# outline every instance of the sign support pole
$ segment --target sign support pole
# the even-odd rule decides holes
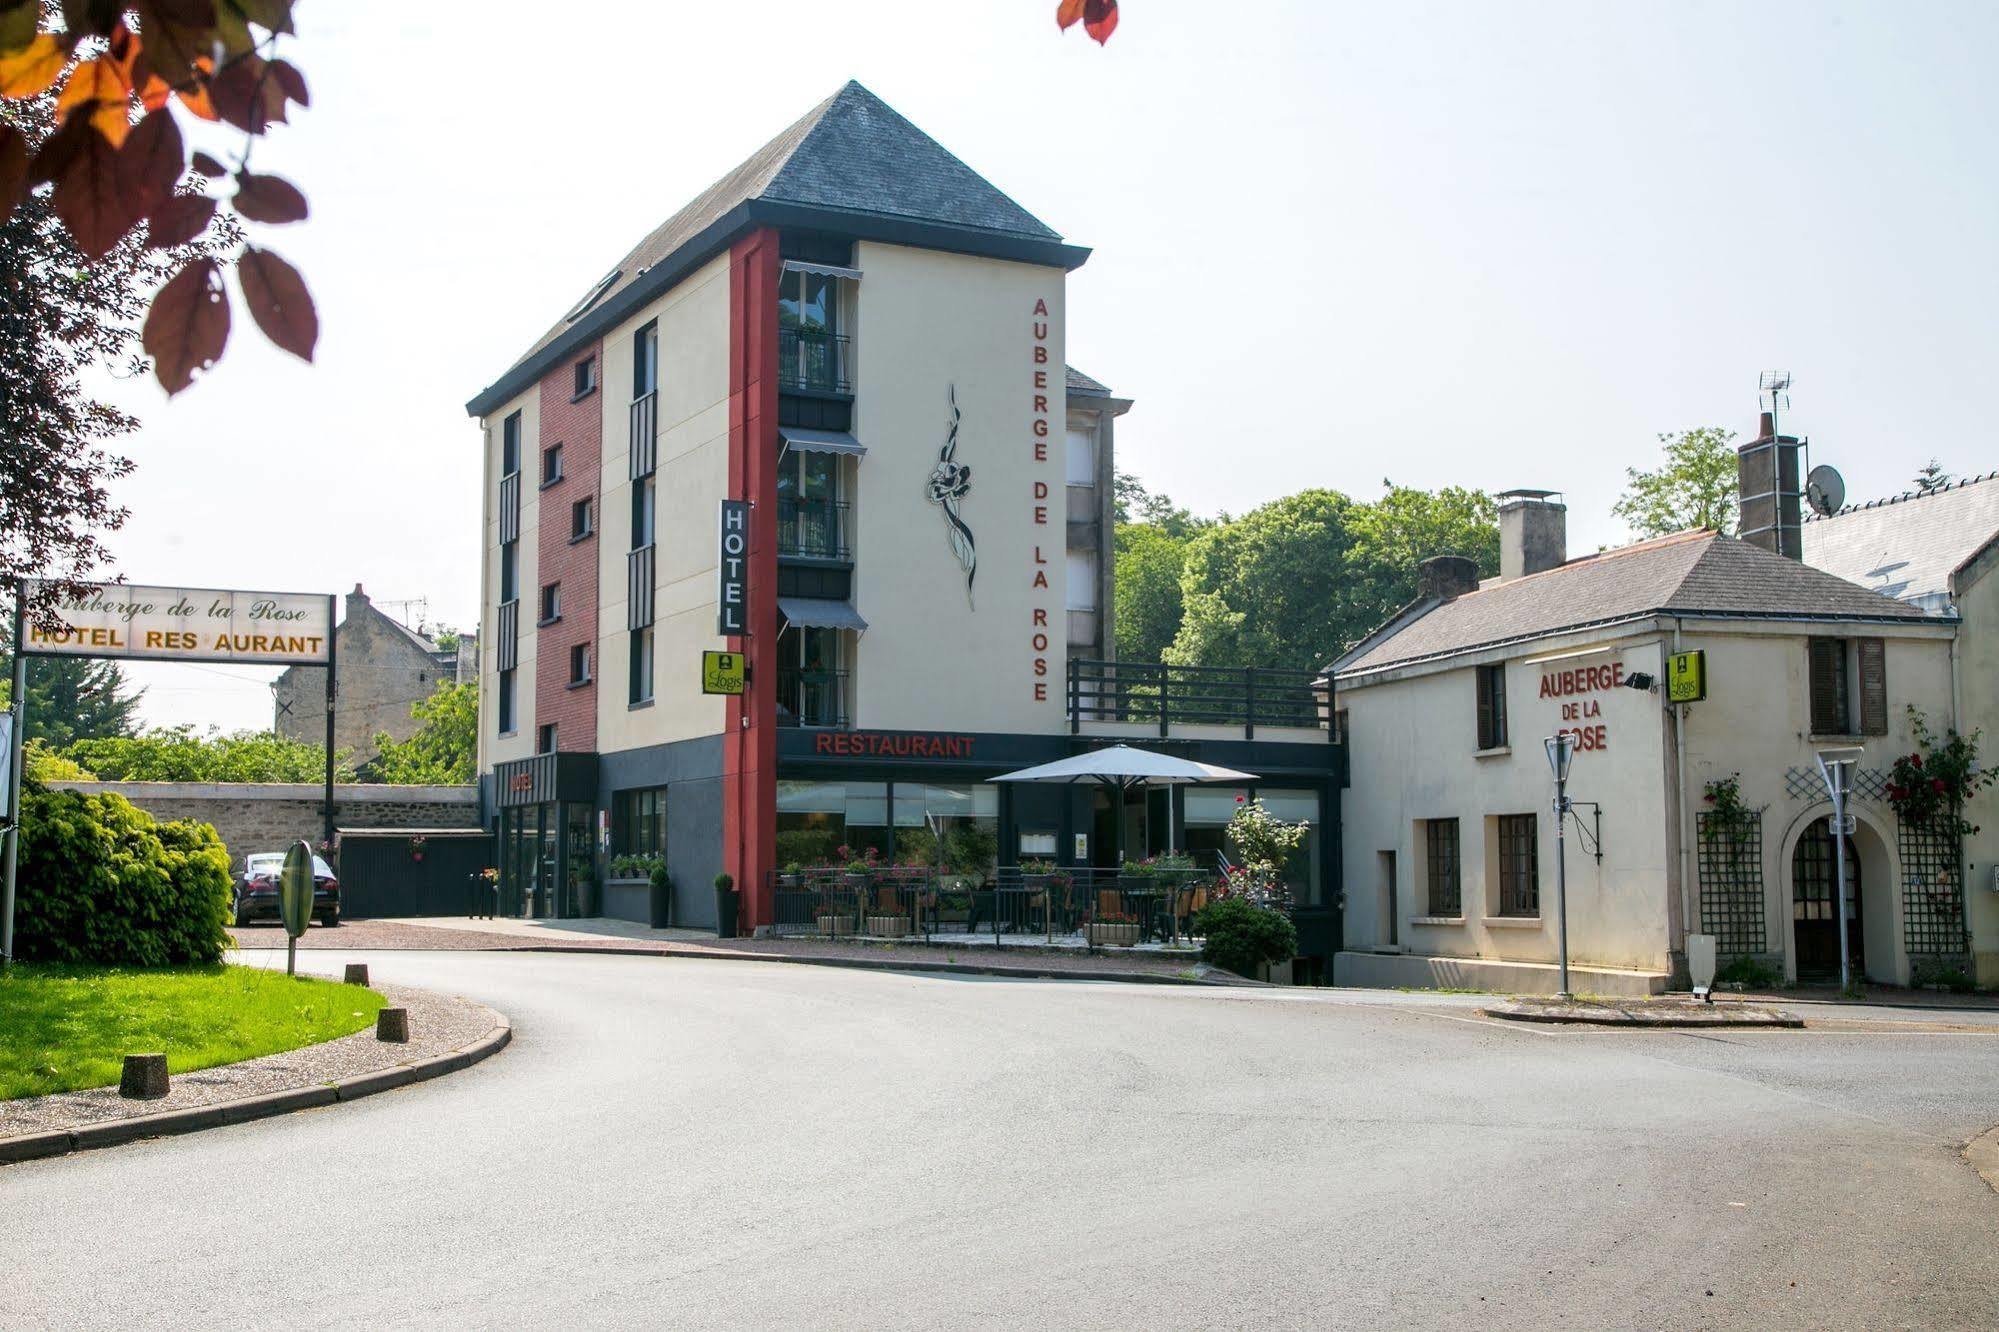
[[[336,693],[337,687],[337,634],[335,596],[328,594],[328,652],[326,686],[325,743],[325,760],[323,802],[323,839],[330,855],[334,834],[335,815],[334,804]]]
[[[16,581],[12,645],[11,704],[12,724],[7,754],[9,803],[4,862],[4,884],[0,886],[0,967],[12,968],[17,869],[21,828],[24,729],[26,717],[26,658],[24,638],[25,614],[25,583]]]

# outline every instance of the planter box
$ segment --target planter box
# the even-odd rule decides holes
[[[867,933],[876,937],[897,938],[906,937],[910,932],[910,920],[905,916],[898,915],[882,916],[871,915],[866,918]]]
[[[1138,923],[1090,923],[1087,927],[1088,941],[1095,946],[1132,947],[1138,943],[1139,929]]]
[[[817,921],[819,932],[822,936],[833,937],[850,935],[854,933],[855,919],[852,915],[827,915],[819,917]]]
[[[602,916],[640,923],[648,923],[650,919],[650,882],[648,878],[629,878],[611,877],[604,881],[601,901],[598,905]]]

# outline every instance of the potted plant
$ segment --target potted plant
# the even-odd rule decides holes
[[[837,853],[843,861],[846,886],[853,891],[865,891],[870,885],[877,867],[879,853],[872,846],[857,854],[843,845]]]
[[[799,862],[791,861],[784,866],[777,879],[777,887],[784,889],[796,889],[800,887],[802,882],[802,868]]]
[[[1044,859],[1032,859],[1023,862],[1020,868],[1023,887],[1029,894],[1038,895],[1045,894],[1050,884],[1056,866]]]
[[[815,918],[820,934],[827,937],[841,937],[854,933],[855,917],[844,908],[830,904],[820,904],[815,910]]]
[[[1139,926],[1135,917],[1123,911],[1097,912],[1086,925],[1087,942],[1096,947],[1133,947],[1138,943]]]
[[[884,938],[903,938],[909,936],[911,923],[907,912],[899,913],[887,908],[880,903],[876,903],[865,917],[866,933],[872,936]]]
[[[1156,858],[1149,857],[1138,860],[1125,859],[1120,868],[1120,887],[1127,891],[1142,891],[1154,888],[1159,871],[1159,865]]]

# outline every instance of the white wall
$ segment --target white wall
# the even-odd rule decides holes
[[[484,517],[482,548],[482,621],[480,629],[479,770],[487,773],[495,764],[533,755],[535,747],[536,607],[539,508],[537,487],[540,452],[539,385],[530,388],[485,418]],[[520,601],[518,667],[515,677],[515,730],[504,737],[498,733],[498,636],[495,616],[500,586],[498,499],[505,419],[517,410],[522,414],[520,457],[520,514],[516,594]]]
[[[856,247],[855,265],[864,272],[857,300],[855,433],[867,450],[854,490],[856,608],[871,627],[858,643],[853,675],[856,725],[862,728],[1058,733],[1064,723],[1065,472],[1064,273],[1056,269],[864,242]],[[971,601],[939,507],[926,499],[926,485],[945,441],[954,384],[960,413],[957,459],[971,468],[971,488],[960,513],[976,538],[977,570]],[[1035,341],[1035,324],[1047,324],[1046,340]],[[1047,634],[1045,650],[1032,646],[1036,633]],[[1046,575],[1047,587],[1032,586],[1037,569]],[[1034,434],[1035,420],[1047,421],[1047,435]],[[1033,385],[1036,371],[1045,372],[1045,389]],[[1044,523],[1035,523],[1035,505],[1045,506]]]

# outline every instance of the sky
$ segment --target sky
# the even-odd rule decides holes
[[[1795,374],[1787,421],[1862,499],[1899,492],[1933,455],[1956,475],[1999,468],[1983,376],[1999,358],[1998,86],[1999,6],[1611,0],[1571,3],[1130,0],[1107,48],[1054,26],[1055,0],[761,0],[757,6],[586,0],[560,10],[503,0],[299,0],[290,57],[311,83],[313,106],[256,148],[256,162],[306,190],[312,219],[261,236],[307,275],[322,321],[315,365],[271,349],[241,312],[223,363],[172,403],[144,382],[108,388],[141,417],[115,569],[132,582],[330,592],[364,585],[379,606],[438,625],[472,626],[478,617],[480,436],[463,407],[652,227],[849,78],[858,79],[1071,241],[1095,252],[1068,281],[1069,358],[1136,404],[1118,426],[1119,467],[1198,511],[1241,511],[1311,485],[1374,497],[1384,484],[1563,491],[1573,553],[1629,539],[1610,511],[1630,468],[1655,462],[1658,434],[1711,423],[1753,435],[1760,370]],[[270,670],[139,665],[147,723],[268,727]]]

